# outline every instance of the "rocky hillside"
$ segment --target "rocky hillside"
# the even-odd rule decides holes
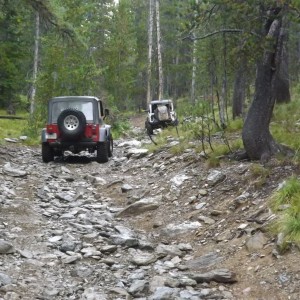
[[[141,128],[137,128],[135,137],[115,141],[114,157],[107,164],[99,164],[94,161],[93,155],[69,156],[48,164],[42,163],[40,149],[24,146],[19,143],[8,143],[0,148],[0,299],[75,299],[100,299],[191,300],[206,299],[300,299],[299,251],[295,246],[282,256],[277,250],[275,237],[267,233],[267,225],[276,217],[268,207],[268,196],[277,189],[286,177],[299,172],[298,167],[292,164],[273,161],[265,168],[266,172],[254,173],[257,163],[223,160],[220,167],[208,169],[205,158],[194,152],[192,147],[180,155],[174,156],[169,149],[179,141],[170,138],[167,145],[157,153],[149,154],[143,145],[150,142]]]

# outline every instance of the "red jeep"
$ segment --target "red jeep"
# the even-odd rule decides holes
[[[100,163],[108,162],[108,158],[112,156],[113,148],[113,140],[111,132],[111,126],[104,123],[104,119],[109,113],[108,109],[103,109],[102,101],[96,97],[90,96],[64,96],[60,97],[55,97],[50,100],[48,104],[48,121],[46,127],[42,129],[42,158],[44,162],[48,162],[53,161],[55,156],[63,156],[65,150],[68,150],[75,154],[88,149],[90,154],[96,152],[96,161]]]

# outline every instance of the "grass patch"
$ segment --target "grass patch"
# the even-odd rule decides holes
[[[18,113],[17,117],[21,117],[25,119],[8,119],[0,118],[0,142],[1,144],[5,143],[5,138],[9,138],[13,139],[17,138],[17,139],[21,136],[27,135],[26,134],[26,129],[28,125],[28,114],[26,113]],[[8,115],[5,110],[0,110],[0,115],[3,116],[8,116]]]
[[[287,249],[290,243],[294,243],[299,244],[300,242],[300,182],[298,178],[293,176],[288,178],[284,184],[281,189],[277,190],[270,198],[270,206],[278,215],[278,219],[271,224],[270,229],[273,233],[277,234],[282,234],[283,238],[282,242],[280,246],[280,250],[283,251]]]
[[[270,170],[261,165],[257,163],[255,163],[251,165],[250,170],[251,174],[253,178],[266,177],[268,177],[270,174]]]
[[[227,128],[226,129],[227,132],[234,132],[241,131],[243,127],[244,123],[243,119],[241,118],[237,118],[234,120],[230,121]]]
[[[294,176],[292,176],[285,181],[282,187],[274,193],[271,197],[271,207],[274,211],[278,211],[282,205],[291,204],[293,199],[293,198],[297,197],[296,198],[300,197],[300,182],[298,178]]]
[[[280,143],[285,144],[289,146],[294,149],[300,149],[300,139],[294,137],[300,135],[300,124],[299,120],[300,110],[299,101],[294,100],[289,103],[275,106],[273,114],[272,121],[270,125],[270,130],[276,141]]]
[[[260,189],[262,186],[266,184],[267,180],[267,179],[270,175],[270,169],[263,166],[257,163],[253,163],[255,164],[252,164],[249,170],[250,170],[250,177],[255,180],[254,181],[250,183],[257,189]]]

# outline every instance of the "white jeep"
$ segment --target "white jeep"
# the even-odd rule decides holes
[[[149,135],[152,135],[154,129],[162,128],[166,128],[168,126],[176,126],[178,125],[178,121],[174,107],[173,101],[169,99],[165,100],[154,100],[150,102],[149,107],[148,114],[145,123],[145,127]]]

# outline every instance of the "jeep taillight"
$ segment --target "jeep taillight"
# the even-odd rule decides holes
[[[58,129],[56,125],[47,125],[46,128],[46,139],[50,139],[53,140],[57,139],[58,133]]]
[[[47,132],[51,133],[52,131],[53,133],[53,127],[51,126],[47,126]]]

